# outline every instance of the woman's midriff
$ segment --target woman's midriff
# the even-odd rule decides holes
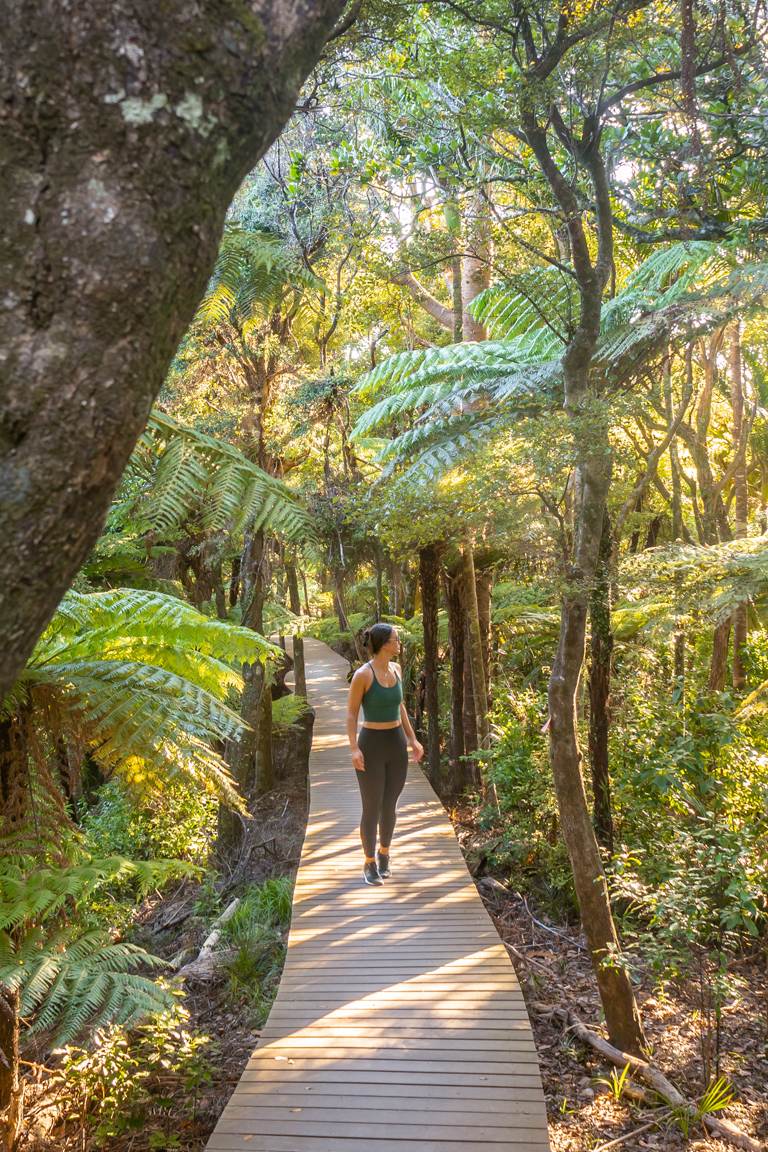
[[[399,720],[392,722],[368,722],[364,721],[360,727],[375,730],[383,730],[394,729],[401,726],[401,721]]]

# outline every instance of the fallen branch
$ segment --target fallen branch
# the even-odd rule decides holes
[[[566,1023],[570,1031],[584,1043],[592,1047],[610,1062],[620,1068],[629,1066],[653,1091],[674,1109],[684,1111],[693,1119],[699,1119],[706,1128],[715,1135],[748,1152],[765,1152],[765,1146],[744,1133],[729,1121],[719,1119],[710,1114],[700,1115],[696,1107],[681,1094],[659,1069],[642,1059],[619,1050],[602,1037],[588,1028],[567,1009],[532,1001],[528,1006],[538,1014],[558,1017]]]
[[[585,946],[568,934],[545,923],[537,918],[531,911],[525,897],[518,892],[514,892],[493,877],[485,876],[476,881],[477,886],[485,889],[491,893],[510,900],[515,900],[521,903],[526,913],[532,922],[541,929],[548,933],[564,940],[571,946],[583,952],[587,951]]]
[[[221,938],[223,926],[232,918],[240,903],[240,899],[235,897],[214,923],[211,931],[205,940],[196,958],[182,967],[174,979],[181,981],[191,978],[196,979],[210,979],[215,967],[214,954]]]
[[[618,1137],[598,1146],[592,1152],[607,1152],[607,1150],[617,1147],[628,1140],[633,1138],[659,1125],[661,1117],[655,1119]]]

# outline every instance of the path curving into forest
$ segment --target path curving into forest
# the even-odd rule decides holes
[[[544,1100],[531,1028],[515,972],[471,880],[446,813],[420,769],[411,763],[393,847],[393,876],[382,889],[363,886],[358,832],[359,796],[344,734],[348,663],[318,641],[306,639],[308,693],[317,715],[310,764],[312,805],[297,878],[286,962],[279,992],[259,1042],[206,1147],[212,1150],[248,1149],[252,1152],[482,1152],[549,1152]]]

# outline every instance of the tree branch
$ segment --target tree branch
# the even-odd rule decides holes
[[[392,281],[406,287],[417,303],[426,311],[443,327],[451,332],[453,328],[453,312],[451,308],[443,304],[424,288],[410,271],[405,271],[392,276]]]

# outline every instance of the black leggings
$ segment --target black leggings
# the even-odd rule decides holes
[[[356,772],[362,800],[361,838],[366,858],[374,857],[378,827],[379,843],[389,847],[396,822],[396,803],[405,785],[408,766],[407,740],[403,729],[401,725],[391,729],[371,729],[362,727],[357,744],[363,753],[365,770]]]

